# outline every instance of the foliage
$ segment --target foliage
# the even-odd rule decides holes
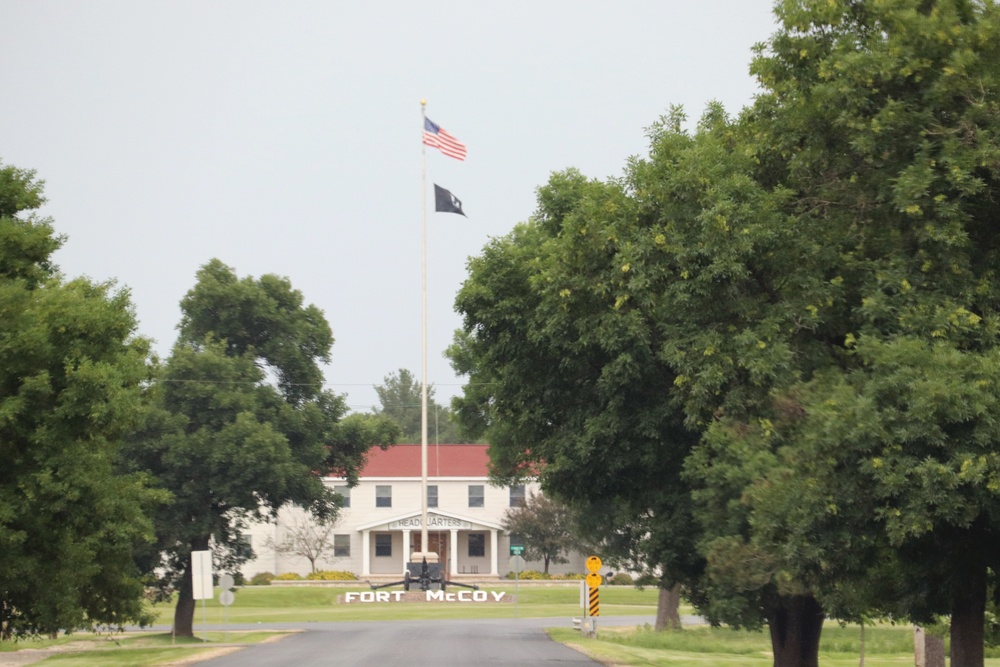
[[[140,476],[116,474],[115,465],[123,434],[140,420],[144,405],[143,386],[147,379],[148,342],[136,337],[136,319],[127,291],[81,278],[66,280],[58,273],[50,258],[63,240],[54,234],[50,221],[29,212],[43,203],[42,185],[33,172],[0,164],[0,355],[0,533],[0,638],[8,639],[104,625],[116,626],[145,622],[142,579],[132,560],[133,547],[151,539],[151,525],[144,511],[163,496],[149,492]]]
[[[359,579],[353,572],[347,571],[324,570],[312,572],[304,577],[308,580],[331,581],[355,581]]]
[[[506,578],[510,580],[518,579],[521,580],[540,580],[563,581],[575,581],[585,579],[586,574],[576,573],[553,574],[546,571],[528,570],[524,570],[518,573],[512,571],[507,573]]]
[[[605,539],[616,555],[639,557],[689,585],[696,601],[713,620],[776,629],[775,664],[814,664],[823,612],[847,619],[889,613],[921,619],[950,613],[955,664],[982,665],[982,626],[987,586],[1000,569],[1000,428],[997,421],[1000,319],[996,214],[1000,191],[1000,9],[993,2],[898,0],[892,2],[784,0],[775,5],[781,28],[758,52],[751,68],[763,88],[753,105],[734,120],[713,103],[692,132],[678,109],[651,128],[649,156],[631,160],[623,179],[591,182],[571,170],[555,174],[539,192],[537,214],[470,262],[471,275],[456,300],[465,322],[450,353],[455,367],[471,380],[457,406],[464,423],[489,433],[494,475],[505,479],[538,469],[544,489],[609,518]]]
[[[303,577],[297,573],[293,572],[288,572],[275,575],[270,579],[273,581],[298,581],[303,580]]]
[[[397,443],[422,443],[422,384],[408,369],[399,369],[398,372],[391,373],[384,378],[384,384],[374,386],[382,407],[375,409],[373,413],[393,419],[400,427],[402,431]],[[428,442],[435,443],[459,444],[467,442],[460,433],[449,408],[438,404],[434,399],[435,388],[430,383],[427,387],[427,416]]]
[[[298,514],[291,521],[281,524],[284,536],[280,541],[276,541],[269,537],[266,542],[265,547],[271,549],[276,553],[301,557],[309,560],[311,572],[316,573],[316,562],[332,553],[334,545],[334,535],[335,521],[323,519],[314,519],[306,515]]]
[[[275,578],[274,574],[267,571],[255,573],[249,580],[248,585],[255,586],[270,585],[271,580]]]
[[[516,534],[523,540],[526,560],[543,560],[544,572],[548,573],[550,563],[560,564],[569,562],[566,554],[579,546],[574,530],[575,526],[575,516],[570,508],[541,494],[530,493],[522,506],[507,508],[501,521],[504,530],[511,534]]]
[[[385,418],[360,415],[347,416],[343,397],[323,389],[320,363],[328,361],[332,337],[329,326],[318,308],[306,304],[287,279],[272,275],[238,278],[233,269],[214,259],[199,270],[196,286],[181,301],[180,336],[157,379],[158,408],[135,438],[129,450],[130,464],[155,476],[159,484],[173,493],[175,501],[157,514],[157,550],[147,557],[147,567],[163,574],[158,581],[162,591],[179,590],[175,627],[177,634],[191,635],[194,606],[191,596],[190,551],[212,548],[218,569],[233,569],[253,555],[242,536],[249,521],[270,519],[286,504],[294,503],[325,521],[336,519],[338,498],[321,480],[324,475],[344,476],[353,485],[366,451],[373,445],[387,445],[395,439],[399,429]]]
[[[613,576],[607,578],[605,582],[608,585],[628,586],[635,585],[635,581],[630,574],[623,572],[618,572],[613,574]]]

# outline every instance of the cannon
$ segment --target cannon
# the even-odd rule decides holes
[[[409,591],[412,585],[417,584],[422,592],[430,590],[432,584],[438,584],[441,590],[445,590],[449,586],[459,586],[479,590],[478,585],[461,583],[448,581],[441,572],[441,568],[439,563],[428,564],[426,557],[420,563],[412,562],[407,563],[407,567],[402,580],[378,585],[368,582],[372,590],[402,585],[405,591]]]

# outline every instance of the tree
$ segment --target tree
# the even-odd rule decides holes
[[[346,416],[344,398],[323,389],[319,362],[326,361],[333,341],[329,326],[317,307],[304,305],[302,296],[286,279],[271,275],[239,279],[231,268],[214,259],[200,269],[196,286],[181,300],[182,316],[179,338],[158,379],[159,409],[135,438],[129,456],[135,468],[149,471],[175,498],[157,514],[157,551],[146,565],[160,570],[162,591],[179,590],[174,626],[177,635],[192,636],[193,604],[189,553],[217,546],[215,555],[226,554],[222,568],[234,568],[249,555],[241,536],[248,521],[266,520],[290,502],[306,509],[322,522],[336,519],[338,496],[322,482],[323,475],[334,474],[355,483],[365,453],[372,445],[387,445],[395,439],[399,429],[387,419],[360,415]]]
[[[422,385],[409,370],[399,368],[398,372],[391,373],[384,378],[384,384],[374,387],[381,404],[381,408],[375,408],[375,413],[392,419],[398,423],[402,431],[399,442],[413,443],[422,441]],[[428,441],[454,444],[467,442],[461,435],[449,409],[438,404],[434,399],[435,390],[432,384],[427,386]]]
[[[316,572],[316,563],[332,552],[334,545],[334,534],[335,522],[330,520],[316,520],[299,514],[284,526],[284,538],[278,541],[268,538],[266,546],[277,553],[305,558],[310,562],[311,572]]]
[[[29,212],[43,204],[42,185],[33,172],[0,164],[0,347],[0,528],[0,639],[150,621],[143,605],[143,581],[133,561],[133,549],[153,536],[145,511],[160,497],[146,489],[140,477],[116,474],[115,465],[123,434],[137,423],[143,410],[143,385],[147,378],[148,342],[136,337],[136,321],[127,291],[82,279],[64,280],[50,259],[63,240],[54,234],[50,221]]]
[[[877,602],[922,620],[935,613],[951,615],[952,665],[983,665],[983,611],[988,587],[997,569],[997,433],[992,416],[997,394],[991,375],[997,352],[996,204],[1000,182],[1000,79],[1000,15],[995,3],[951,2],[838,3],[784,2],[778,7],[783,26],[752,66],[765,89],[750,117],[756,167],[751,173],[759,184],[795,193],[782,208],[803,237],[820,241],[811,252],[778,252],[805,265],[787,273],[783,285],[800,284],[796,304],[783,293],[761,310],[778,316],[775,336],[757,340],[792,352],[789,374],[740,418],[721,418],[695,473],[715,488],[723,477],[742,477],[731,489],[746,500],[756,532],[746,545],[772,555],[793,554],[816,573],[831,562],[835,576],[857,601],[859,589],[885,591]],[[822,594],[829,604],[844,605],[828,581]],[[747,457],[747,440],[767,456]]]
[[[550,563],[565,563],[569,561],[565,555],[580,544],[575,534],[575,516],[570,508],[540,494],[530,493],[524,504],[519,507],[511,507],[506,511],[502,520],[502,527],[509,533],[518,535],[523,539],[525,547],[525,557],[529,560],[543,560],[544,573],[548,573]]]
[[[777,665],[815,665],[823,617],[856,618],[882,610],[919,618],[950,613],[953,665],[982,665],[982,611],[997,563],[998,437],[994,418],[998,315],[996,204],[1000,179],[1000,18],[995,4],[959,1],[831,2],[787,0],[776,5],[781,27],[753,62],[763,93],[735,122],[713,104],[690,134],[676,112],[652,128],[650,157],[632,160],[622,180],[601,185],[563,172],[540,191],[536,218],[484,249],[456,303],[466,319],[452,358],[471,381],[459,406],[464,420],[490,431],[494,467],[507,474],[540,465],[543,484],[590,499],[631,498],[649,513],[656,496],[616,488],[614,478],[626,466],[668,472],[667,455],[685,472],[660,484],[691,500],[692,540],[704,558],[704,610],[712,619],[750,626],[768,622]]]
[[[463,328],[448,352],[456,371],[469,377],[462,396],[453,403],[462,422],[469,431],[489,434],[492,477],[504,484],[537,474],[545,494],[584,510],[595,537],[615,546],[616,554],[661,574],[660,586],[671,590],[680,582],[687,583],[695,600],[704,563],[695,549],[697,536],[688,486],[679,474],[696,437],[672,397],[676,374],[659,360],[656,321],[623,299],[623,284],[631,280],[628,265],[636,260],[616,251],[630,233],[641,236],[645,232],[633,229],[635,214],[622,184],[590,181],[574,170],[554,174],[538,194],[538,210],[530,222],[518,226],[509,236],[493,240],[470,264],[470,275],[456,299],[456,307],[464,316]],[[657,312],[666,307],[654,293],[646,299]]]

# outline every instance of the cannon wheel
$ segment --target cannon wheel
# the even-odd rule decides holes
[[[404,591],[410,591],[410,574],[408,570],[404,574],[404,578],[403,585]]]

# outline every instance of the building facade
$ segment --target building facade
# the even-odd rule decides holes
[[[317,569],[352,571],[360,578],[402,575],[412,552],[422,552],[421,446],[402,444],[383,450],[373,448],[360,474],[360,484],[350,489],[343,478],[327,478],[323,481],[344,497],[344,508],[333,530],[333,549],[317,561]],[[487,445],[428,445],[428,550],[438,554],[442,569],[451,578],[470,576],[497,577],[506,575],[511,569],[509,539],[501,526],[506,510],[521,505],[530,494],[540,492],[536,483],[507,487],[489,485]],[[256,558],[242,566],[243,576],[250,577],[259,572],[309,574],[309,560],[274,549],[295,532],[309,529],[310,519],[300,508],[283,509],[275,522],[254,526],[249,536]],[[573,553],[568,564],[550,567],[550,572],[582,572],[582,557]],[[524,569],[541,569],[538,563],[527,563]]]

